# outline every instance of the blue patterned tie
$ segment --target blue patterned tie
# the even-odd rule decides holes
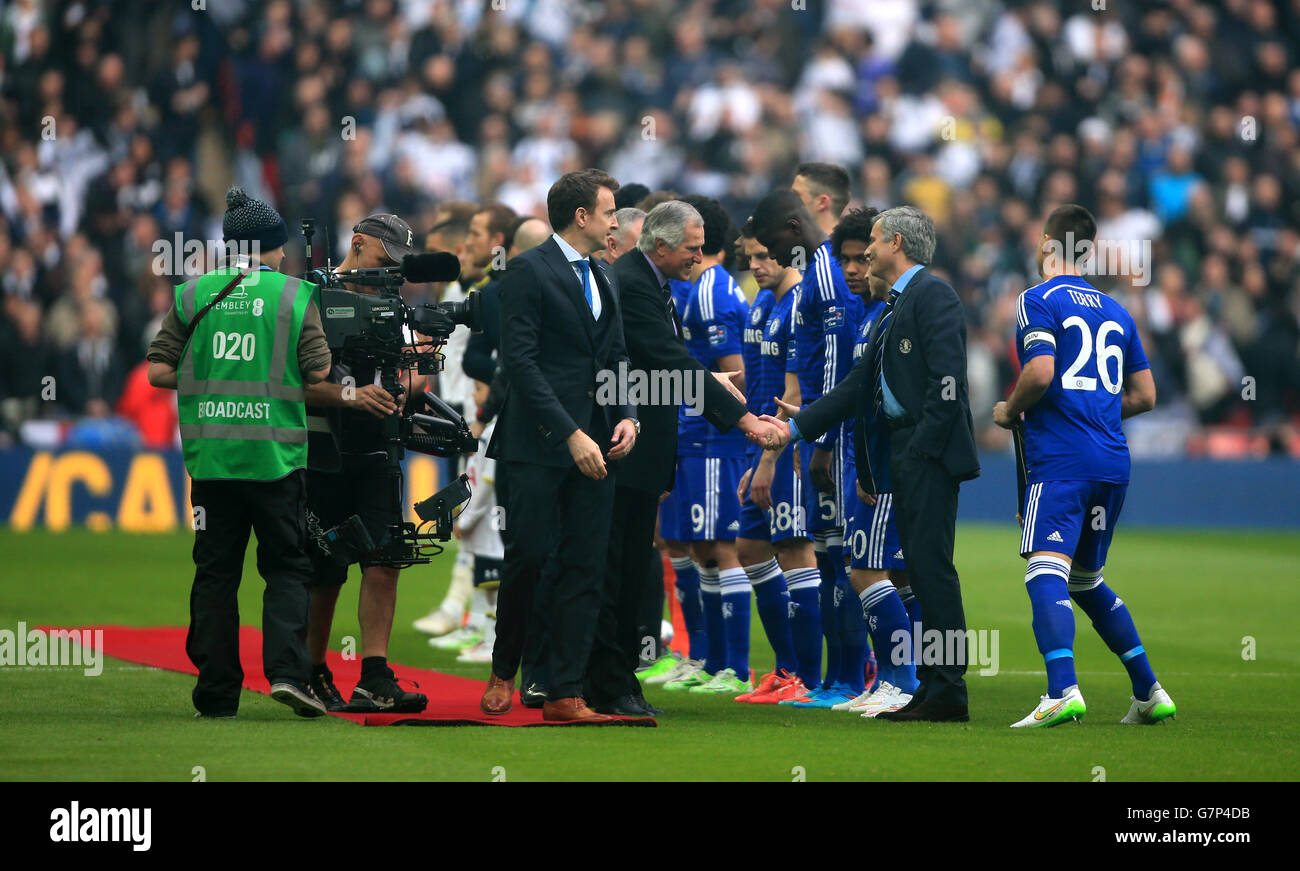
[[[878,415],[883,399],[883,360],[887,329],[891,320],[895,304],[899,293],[891,289],[889,301],[876,328],[877,334],[873,358],[873,376],[875,389],[874,400],[874,410]]]
[[[595,318],[595,313],[591,287],[590,284],[590,265],[586,258],[575,262],[582,274],[582,281],[585,298]]]

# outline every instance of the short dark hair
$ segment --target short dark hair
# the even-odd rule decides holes
[[[750,220],[756,238],[794,218],[807,222],[812,220],[798,194],[788,187],[779,187],[766,194],[756,206]]]
[[[630,207],[636,207],[639,202],[651,193],[649,188],[644,184],[633,182],[620,187],[615,196],[615,205],[618,210]]]
[[[589,168],[564,174],[549,189],[547,199],[548,220],[556,233],[562,232],[574,223],[575,213],[578,208],[594,210],[599,189],[604,187],[615,193],[619,188],[619,183],[611,176],[601,169]]]
[[[752,215],[746,219],[741,228],[741,236],[745,239],[756,239],[756,235],[754,229],[754,221]]]
[[[714,255],[725,249],[729,249],[737,236],[731,220],[725,210],[717,200],[703,195],[690,195],[683,198],[683,201],[694,207],[700,214],[703,219],[705,235],[702,251],[703,255]]]
[[[841,253],[841,249],[844,242],[850,240],[862,241],[870,244],[871,230],[879,213],[875,207],[853,208],[843,215],[831,235],[832,256],[839,260]]]
[[[463,221],[466,225],[480,209],[479,205],[475,202],[463,200],[452,200],[439,203],[434,210],[436,214],[441,214],[443,218],[442,223],[452,220]]]
[[[1043,222],[1043,235],[1063,244],[1072,240],[1071,250],[1064,252],[1069,265],[1075,265],[1092,251],[1092,243],[1097,237],[1097,220],[1087,209],[1076,203],[1067,203],[1054,208],[1048,216],[1048,220]],[[1080,242],[1089,242],[1081,251],[1077,246]]]
[[[665,202],[682,199],[682,195],[675,191],[671,190],[661,190],[648,193],[634,204],[636,207],[648,213],[657,206]]]
[[[452,217],[435,224],[425,235],[426,243],[429,236],[436,233],[442,236],[444,243],[455,245],[463,242],[468,233],[469,227],[468,220],[462,220],[458,218]]]
[[[824,162],[805,162],[798,165],[795,172],[795,176],[802,176],[813,185],[815,195],[828,194],[831,198],[832,211],[838,215],[843,211],[850,198],[850,176],[845,168],[835,164]]]
[[[476,210],[475,214],[489,213],[488,230],[489,236],[494,236],[499,233],[503,235],[503,247],[509,248],[513,225],[517,217],[515,211],[510,207],[500,203],[489,203],[481,206]]]

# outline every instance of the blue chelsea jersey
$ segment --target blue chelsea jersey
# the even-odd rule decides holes
[[[749,305],[740,288],[721,265],[715,265],[702,273],[693,285],[683,320],[683,337],[691,354],[709,371],[720,371],[719,359],[731,355],[743,356],[743,337],[749,314]],[[679,427],[679,454],[685,456],[744,457],[748,443],[743,433],[735,428],[724,434],[719,432],[700,415],[686,414]]]
[[[758,388],[758,376],[761,365],[762,343],[771,309],[775,301],[775,296],[771,289],[760,288],[749,308],[743,338],[745,374],[745,389],[748,409],[755,414],[761,414],[755,403],[762,403],[762,395]]]
[[[866,436],[867,449],[871,454],[871,469],[874,482],[879,492],[891,492],[889,474],[889,431],[880,425],[870,428]],[[868,298],[863,300],[864,308],[862,321],[852,350],[853,365],[858,365],[863,357],[868,357],[872,334],[887,305],[885,301]],[[852,433],[855,423],[854,419],[850,419],[845,432]],[[872,362],[869,358],[860,365],[873,366]],[[853,441],[850,437],[847,444],[852,452]]]
[[[757,361],[753,369],[746,369],[746,389],[749,409],[754,415],[777,414],[778,408],[774,398],[782,396],[785,391],[785,378],[789,353],[792,343],[791,328],[795,289],[791,288],[778,300],[771,291],[763,291],[768,294],[769,305],[759,324],[755,324],[751,313],[751,328],[756,332],[757,348]]]
[[[1053,480],[1082,480],[1127,484],[1131,461],[1121,423],[1123,382],[1125,375],[1150,368],[1133,319],[1124,307],[1077,276],[1056,277],[1025,291],[1018,299],[1016,345],[1022,367],[1035,357],[1051,353],[1055,358],[1054,376],[1045,395],[1026,412],[1025,448],[1029,482]]]
[[[818,246],[810,263],[804,272],[799,295],[794,307],[794,333],[795,357],[790,369],[798,376],[803,404],[807,405],[831,390],[847,375],[852,362],[852,351],[863,312],[862,301],[848,289],[839,263],[831,254],[830,239]],[[827,445],[834,441],[839,428],[834,428],[816,441],[820,445]]]

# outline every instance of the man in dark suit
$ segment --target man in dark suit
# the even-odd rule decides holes
[[[905,206],[881,212],[873,226],[867,253],[871,274],[891,284],[890,302],[879,320],[869,350],[838,387],[791,419],[788,430],[793,437],[812,438],[853,414],[859,427],[880,418],[891,431],[891,475],[901,543],[927,632],[941,632],[945,650],[957,649],[957,661],[917,662],[920,685],[911,702],[899,711],[879,714],[879,719],[902,721],[967,721],[969,717],[965,681],[965,620],[958,577],[953,560],[959,482],[979,476],[979,467],[967,389],[966,331],[961,302],[951,285],[926,270],[936,244],[932,220],[914,207]],[[859,465],[859,483],[871,493],[871,481]],[[957,638],[960,644],[949,646],[949,638]],[[785,239],[775,245],[798,244]]]
[[[534,592],[545,562],[555,560],[550,612],[551,639],[547,650],[548,694],[542,713],[547,720],[598,720],[607,718],[590,710],[582,697],[583,679],[599,614],[614,487],[606,462],[621,459],[631,451],[638,431],[632,408],[597,402],[598,373],[628,362],[617,293],[603,265],[589,256],[602,248],[613,225],[615,180],[602,171],[590,169],[564,174],[548,192],[548,214],[555,232],[548,240],[511,261],[500,284],[501,359],[510,385],[487,453],[507,469],[508,491],[502,494],[508,530],[491,677],[480,705],[486,714],[509,712]]]
[[[774,426],[749,413],[740,393],[726,380],[705,369],[687,350],[668,284],[669,280],[688,280],[693,265],[701,262],[705,228],[699,211],[683,201],[673,200],[658,205],[646,216],[636,247],[614,262],[629,358],[629,382],[643,372],[648,383],[683,385],[682,396],[663,391],[636,408],[642,428],[638,446],[617,470],[604,602],[588,675],[597,710],[620,715],[644,715],[653,712],[646,703],[634,674],[642,644],[637,610],[652,580],[650,560],[657,509],[662,496],[673,488],[677,449],[678,405],[684,400],[696,404],[705,419],[722,433],[734,427],[762,441],[779,433]]]

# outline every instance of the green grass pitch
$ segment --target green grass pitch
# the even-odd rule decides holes
[[[1131,693],[1123,669],[1080,616],[1076,658],[1088,710],[1085,721],[1048,730],[1014,731],[1007,727],[1033,707],[1046,684],[1032,635],[1015,528],[965,524],[958,529],[957,556],[970,628],[999,632],[999,673],[969,678],[972,723],[893,725],[838,712],[739,705],[723,697],[697,697],[650,688],[649,698],[668,710],[657,729],[366,728],[338,719],[302,721],[266,697],[246,692],[236,721],[195,721],[189,699],[193,678],[106,659],[102,676],[86,678],[79,669],[0,667],[0,780],[192,780],[199,766],[208,780],[637,780],[1075,780],[1294,780],[1297,776],[1296,682],[1300,675],[1299,591],[1300,539],[1295,534],[1120,530],[1106,577],[1131,608],[1158,676],[1180,707],[1177,721],[1157,727],[1120,727]],[[43,624],[185,625],[191,573],[188,537],[78,532],[18,534],[0,529],[0,630]],[[487,666],[457,666],[453,655],[431,650],[410,622],[441,599],[451,563],[450,551],[433,564],[404,573],[391,651],[393,661],[486,679]],[[261,585],[250,549],[240,597],[244,623],[259,622]],[[355,634],[356,571],[341,599],[333,641]],[[755,616],[753,666],[769,668],[773,658]]]

